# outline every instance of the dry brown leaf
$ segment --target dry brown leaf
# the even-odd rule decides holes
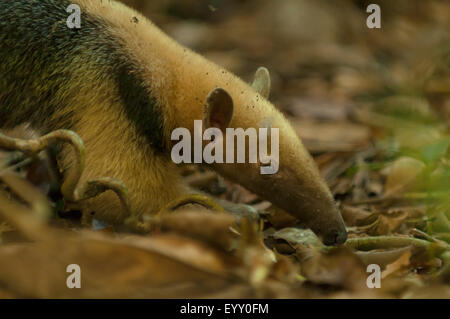
[[[392,263],[400,257],[407,251],[411,251],[411,247],[403,247],[405,248],[400,248],[385,250],[358,251],[354,253],[361,259],[361,260],[365,265],[376,264],[383,268]]]
[[[185,210],[178,212],[174,212],[169,214],[165,214],[159,218],[153,220],[155,226],[159,227],[163,231],[171,231],[190,237],[199,239],[207,243],[215,244],[225,249],[230,249],[235,241],[237,236],[229,229],[236,223],[236,219],[232,215],[222,214],[206,211]]]
[[[365,267],[356,255],[348,249],[340,248],[325,254],[317,252],[310,258],[305,260],[301,265],[302,273],[308,280],[315,284],[324,285],[330,285],[340,289],[357,290],[355,291],[367,289],[366,282],[367,275]]]
[[[296,223],[296,218],[286,212],[285,211],[274,206],[272,206],[267,210],[269,214],[265,216],[269,223],[276,229],[281,229],[287,227],[291,227],[295,225]]]
[[[397,216],[385,216],[381,214],[378,217],[377,221],[371,227],[366,230],[367,234],[374,236],[388,235],[393,233],[401,226],[408,216],[409,215],[405,212]]]
[[[410,265],[410,263],[411,251],[406,251],[395,261],[392,263],[387,265],[385,270],[381,273],[382,279],[383,279],[393,274],[402,270],[406,267]]]
[[[347,205],[343,205],[341,211],[342,216],[347,226],[359,226],[364,225],[364,222],[367,222],[368,218],[372,215],[372,213],[360,207],[354,207]]]

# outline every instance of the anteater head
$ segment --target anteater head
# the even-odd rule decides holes
[[[214,75],[209,82],[200,80],[206,76],[200,76],[190,89],[198,95],[205,91],[205,86],[211,85],[203,109],[203,132],[212,127],[223,132],[223,149],[223,164],[216,161],[209,165],[224,176],[240,184],[288,212],[299,220],[303,226],[310,228],[319,236],[326,245],[343,244],[347,238],[345,225],[329,189],[322,178],[314,161],[286,119],[267,99],[269,94],[270,82],[268,71],[262,68],[257,71],[255,82],[250,86],[223,70],[210,70]],[[243,151],[239,147],[238,137],[230,136],[230,128],[241,129],[245,134],[249,133],[248,129],[254,128],[257,133],[258,144],[252,148],[252,139],[249,134],[245,138],[245,162],[238,160],[238,153]],[[259,149],[262,137],[266,139],[268,157],[264,158]],[[252,152],[256,154],[257,161],[251,161]],[[234,153],[228,158],[230,152]],[[234,144],[229,143],[234,139]]]

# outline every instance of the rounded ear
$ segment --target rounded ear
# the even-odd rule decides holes
[[[252,84],[252,88],[262,96],[267,99],[269,98],[271,86],[270,74],[267,68],[263,67],[261,67],[256,71],[254,80]]]
[[[224,132],[230,123],[233,115],[234,106],[233,101],[231,97],[226,90],[220,88],[216,88],[210,92],[207,97],[204,112],[204,118],[203,122],[205,128],[215,127],[220,129]]]

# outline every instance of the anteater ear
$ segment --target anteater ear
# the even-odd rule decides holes
[[[216,88],[208,94],[205,106],[204,113],[204,124],[203,122],[205,128],[216,127],[220,129],[224,132],[230,123],[232,118],[234,108],[232,99],[228,92],[221,88]]]
[[[263,67],[260,67],[256,72],[254,81],[252,85],[252,88],[262,96],[267,99],[269,98],[271,86],[270,74],[267,68]]]

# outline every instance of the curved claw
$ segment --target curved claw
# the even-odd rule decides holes
[[[61,187],[61,191],[64,197],[65,198],[70,201],[77,201],[75,193],[77,186],[85,167],[85,149],[84,144],[80,137],[75,132],[68,130],[57,130],[41,137],[37,139],[32,139],[28,140],[9,137],[0,133],[0,147],[6,149],[20,151],[29,156],[34,155],[44,150],[54,143],[58,142],[62,142],[71,144],[75,153],[75,164],[69,171]]]
[[[125,184],[121,181],[117,179],[113,178],[104,177],[97,179],[88,181],[82,186],[75,189],[75,195],[76,201],[81,201],[95,197],[107,191],[112,191],[118,196],[123,207],[128,215],[132,214],[131,213],[130,208],[130,204],[128,194],[128,190]]]
[[[189,195],[182,196],[170,202],[161,210],[156,214],[158,215],[175,210],[178,208],[188,204],[198,204],[208,209],[215,210],[221,213],[226,213],[223,207],[215,201],[209,197],[204,195],[198,194],[187,194]]]
[[[127,213],[130,213],[130,205],[128,197],[128,192],[127,188],[123,182],[119,180],[111,178],[101,178],[89,181],[80,187],[79,182],[85,167],[86,154],[84,144],[82,140],[75,132],[68,130],[56,130],[37,139],[23,140],[25,139],[12,138],[0,133],[0,148],[11,150],[20,151],[29,156],[34,155],[44,150],[53,144],[58,142],[69,143],[73,148],[75,155],[75,162],[68,171],[67,175],[62,184],[61,188],[61,192],[64,198],[70,202],[77,202],[94,197],[108,190],[114,191],[118,196]]]
[[[188,204],[198,204],[208,209],[214,210],[222,213],[226,213],[223,207],[210,197],[204,195],[198,194],[187,194],[176,199],[170,202],[165,206],[156,214],[156,218],[164,214],[168,213]],[[154,217],[143,221],[141,221],[135,216],[131,215],[130,217],[125,220],[125,224],[131,229],[136,232],[143,233],[147,233],[151,232],[154,228]]]

